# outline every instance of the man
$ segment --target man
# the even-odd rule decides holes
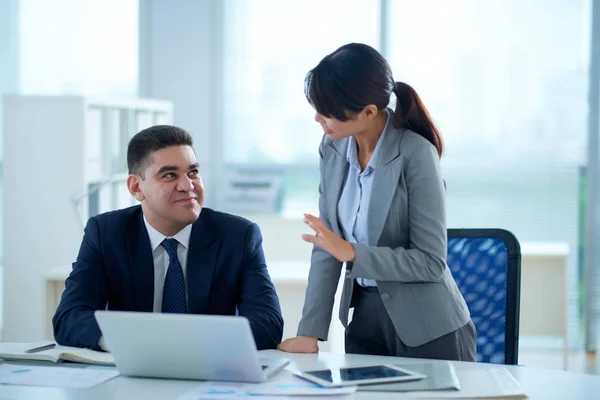
[[[58,344],[107,350],[93,312],[100,309],[155,312],[231,315],[239,314],[249,320],[258,349],[275,349],[282,339],[283,323],[278,297],[269,276],[262,247],[262,238],[258,226],[242,218],[203,208],[204,192],[191,137],[185,130],[171,126],[154,126],[138,133],[129,142],[127,157],[129,173],[127,185],[130,192],[142,205],[106,213],[90,218],[87,224],[78,257],[67,280],[60,304],[53,319],[54,335]]]

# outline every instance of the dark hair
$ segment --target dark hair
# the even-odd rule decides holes
[[[151,162],[151,157],[152,153],[165,148],[175,146],[188,146],[193,147],[193,140],[191,135],[183,129],[175,126],[165,125],[157,125],[145,129],[136,134],[129,142],[127,152],[127,161],[129,173],[138,175],[144,178],[144,171]]]
[[[361,111],[367,106],[372,104],[381,110],[388,106],[392,91],[397,98],[393,124],[397,129],[409,129],[421,135],[435,146],[440,157],[444,149],[441,135],[430,115],[415,90],[405,83],[395,82],[389,65],[380,53],[368,45],[356,43],[350,43],[339,48],[321,60],[318,65],[307,74],[305,80],[305,94],[307,99],[320,115],[342,121],[349,120],[353,114]]]

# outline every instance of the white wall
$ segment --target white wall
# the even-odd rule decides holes
[[[70,264],[75,258],[83,235],[70,201],[70,196],[80,191],[84,181],[83,145],[84,107],[82,97],[55,98],[10,96],[4,99],[4,159],[3,178],[4,314],[4,341],[35,341],[43,338],[46,326],[43,319],[45,311],[45,284],[43,276],[46,271],[58,265]],[[61,132],[62,136],[59,140],[52,132]]]
[[[18,10],[19,0],[6,0],[0,2],[0,110],[2,109],[2,95],[8,93],[17,93],[19,90],[19,43],[18,39],[19,27]],[[3,289],[4,285],[3,280],[4,249],[0,246],[0,337],[1,339],[4,324],[3,313],[3,304],[7,303],[6,293]],[[2,139],[3,124],[2,113],[0,112],[0,166],[3,159],[3,146]],[[0,243],[2,243],[2,229],[0,229]],[[1,166],[0,168],[0,174],[3,173]],[[0,191],[0,196],[2,196],[3,191]],[[0,205],[3,199],[0,198]],[[0,222],[2,218],[0,215]]]
[[[19,27],[18,0],[5,0],[0,2],[0,110],[2,105],[2,94],[16,94],[20,88],[19,59]],[[0,161],[3,155],[3,150],[1,141],[2,133],[2,113],[0,113]]]
[[[263,247],[267,261],[297,261],[309,263],[312,246],[301,239],[302,233],[310,233],[311,229],[303,223],[303,219],[295,219],[285,218],[275,215],[244,215],[244,217],[258,224],[261,230],[263,237]]]
[[[189,131],[194,137],[197,156],[206,188],[207,207],[213,205],[215,193],[214,188],[220,164],[221,139],[219,133],[219,117],[221,105],[220,90],[221,13],[221,0],[178,0],[174,3],[170,1],[160,0],[145,0],[140,2],[139,18],[140,22],[140,75],[139,95],[172,101],[174,105],[174,124],[182,127]]]

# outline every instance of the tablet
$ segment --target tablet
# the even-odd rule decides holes
[[[295,374],[305,379],[325,387],[351,386],[365,384],[381,383],[418,380],[426,377],[425,375],[417,373],[392,365],[375,365],[371,366],[363,366],[334,369],[305,371],[294,371]]]

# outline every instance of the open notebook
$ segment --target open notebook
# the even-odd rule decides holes
[[[45,341],[47,342],[25,343],[0,343],[0,359],[11,360],[27,360],[57,362],[62,361],[68,361],[89,364],[114,366],[115,364],[113,357],[110,353],[100,352],[88,349],[56,345],[54,348],[33,353],[26,353],[27,350],[40,347],[46,344],[50,344],[54,342]]]

